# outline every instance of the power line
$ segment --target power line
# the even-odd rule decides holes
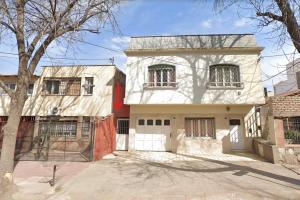
[[[74,39],[76,40],[76,41],[87,44],[93,46],[97,47],[111,51],[119,53],[124,53],[123,50],[119,49],[115,49],[107,47],[101,45],[97,45],[92,43],[81,40]],[[285,68],[287,69],[281,71],[276,74],[271,76],[264,80],[261,81],[264,82],[274,78],[282,73],[286,71],[293,66],[299,63],[295,63],[295,64],[288,68]],[[290,55],[294,54],[295,56],[295,53],[290,53],[288,54],[280,54],[272,55],[260,56],[263,57],[274,57],[281,56]],[[166,62],[171,63],[178,65],[186,66],[188,65],[184,65],[177,62],[173,62],[164,60],[162,61]],[[17,55],[19,54],[8,52],[6,52],[0,51],[0,53],[10,55]],[[144,58],[142,60],[147,59],[151,58],[159,60],[162,60],[156,57],[152,56]],[[76,59],[70,58],[57,58],[58,59],[72,60],[76,60]],[[78,60],[101,60],[99,59],[77,59]],[[108,60],[110,59],[100,59],[102,60]],[[205,69],[207,70],[209,69],[203,68],[201,69]],[[252,73],[247,73],[250,74],[254,74]],[[52,59],[56,59],[56,58],[52,58]],[[140,60],[136,62],[140,62]],[[197,68],[200,69],[202,68]],[[189,66],[190,68],[190,65]]]

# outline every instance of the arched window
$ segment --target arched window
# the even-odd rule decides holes
[[[163,64],[158,64],[160,65],[153,65],[148,67],[148,80],[147,87],[175,87],[176,85],[176,77],[175,66]]]
[[[242,84],[240,78],[240,73],[239,66],[230,64],[216,64],[218,65],[213,65],[209,67],[209,86],[212,87],[234,87],[234,88],[238,87],[242,87]]]

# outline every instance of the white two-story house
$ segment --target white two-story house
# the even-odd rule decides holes
[[[166,151],[195,154],[200,153],[220,153],[235,150],[243,150],[252,151],[253,130],[246,124],[256,105],[264,103],[264,98],[259,59],[259,55],[263,48],[257,45],[255,36],[250,34],[235,34],[231,35],[195,35],[161,36],[132,37],[128,48],[125,52],[128,57],[127,64],[127,71],[125,104],[130,105],[129,150]]]

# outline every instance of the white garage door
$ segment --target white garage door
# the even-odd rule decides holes
[[[158,118],[142,118],[137,120],[137,127],[135,137],[135,150],[156,151],[168,151],[169,149],[170,138],[171,128],[170,119]]]

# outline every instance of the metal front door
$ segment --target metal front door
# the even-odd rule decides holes
[[[232,148],[232,150],[240,150],[244,149],[244,133],[242,124],[240,119],[231,119],[229,120],[230,130],[230,140]]]

